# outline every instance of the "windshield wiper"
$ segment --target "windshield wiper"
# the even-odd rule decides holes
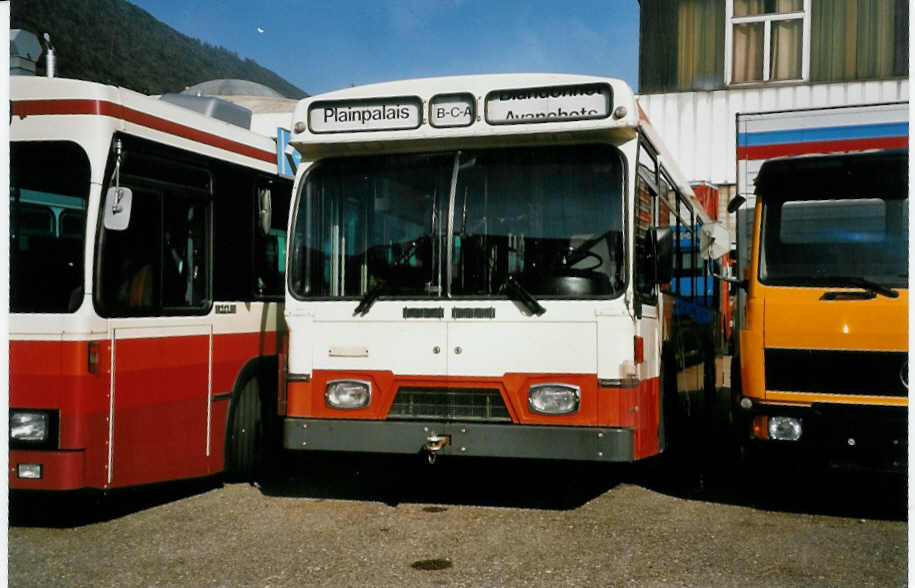
[[[380,282],[368,289],[361,299],[359,303],[354,311],[353,316],[363,316],[367,313],[378,298],[387,288],[385,282]]]
[[[354,312],[354,316],[364,316],[370,309],[376,300],[384,293],[389,293],[389,289],[385,281],[379,281],[376,285],[368,289],[362,297]],[[423,240],[430,239],[430,235],[425,234],[418,237],[408,243],[395,261],[393,262],[392,267],[396,268],[408,260]]]
[[[509,275],[500,290],[504,292],[511,299],[516,300],[522,304],[530,313],[539,316],[545,313],[546,309],[540,305],[537,301],[519,282],[515,280],[513,276]]]
[[[892,289],[877,282],[863,278],[854,276],[825,276],[813,278],[813,282],[836,287],[849,286],[861,288],[867,291],[882,295],[891,298],[897,298],[899,295],[898,291]]]

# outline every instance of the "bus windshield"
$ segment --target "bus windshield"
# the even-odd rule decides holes
[[[90,182],[90,170],[88,156],[77,144],[69,142],[45,141],[41,142],[12,142],[10,146],[11,155],[10,178],[10,312],[56,313],[76,311],[83,298],[83,258],[87,204]]]
[[[906,287],[908,280],[908,196],[905,174],[886,169],[886,173],[870,176],[868,186],[849,186],[837,193],[818,194],[804,190],[785,191],[764,199],[761,239],[760,280],[770,285],[865,287],[869,289]]]
[[[620,153],[609,146],[522,148],[327,159],[315,166],[304,183],[297,208],[291,288],[298,297],[363,297],[368,291],[400,298],[469,297],[502,297],[510,277],[534,296],[577,298],[616,296],[624,285],[623,218],[624,170]]]

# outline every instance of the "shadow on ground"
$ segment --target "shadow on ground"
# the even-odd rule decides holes
[[[622,470],[590,464],[465,458],[441,458],[434,466],[417,457],[341,454],[290,454],[280,456],[261,472],[257,485],[265,496],[301,497],[384,502],[391,505],[403,503],[493,506],[558,510],[575,509],[619,484]],[[221,477],[166,483],[107,492],[10,492],[9,525],[25,527],[71,528],[108,521],[216,489],[224,483]]]
[[[9,499],[9,526],[60,528],[70,528],[112,520],[209,491],[222,485],[218,477],[198,479],[165,483],[112,491],[108,493],[79,491],[75,492],[33,492],[11,491]]]
[[[265,496],[298,497],[382,502],[393,506],[398,504],[461,505],[560,510],[574,510],[624,482],[657,492],[686,499],[748,507],[762,510],[884,520],[907,521],[907,477],[895,474],[827,469],[796,464],[765,464],[752,467],[724,457],[702,461],[673,454],[657,457],[633,465],[471,458],[441,458],[432,466],[419,456],[300,453],[277,454],[273,464],[263,470],[256,485]],[[68,528],[108,521],[216,489],[224,483],[219,476],[101,493],[10,493],[10,526]]]
[[[781,461],[742,461],[732,456],[720,456],[702,461],[673,454],[647,461],[632,470],[633,476],[627,481],[664,494],[690,499],[755,508],[761,510],[867,519],[907,521],[907,476],[899,473],[831,468],[821,463]]]
[[[260,483],[261,492],[269,496],[298,497],[380,501],[390,505],[405,503],[420,503],[564,510],[577,508],[618,485],[630,468],[586,463],[472,458],[440,458],[432,466],[421,456],[356,455],[348,454],[303,454],[293,453],[284,461],[284,468]]]

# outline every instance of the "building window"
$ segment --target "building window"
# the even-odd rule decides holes
[[[906,76],[908,71],[908,31],[909,9],[907,0],[812,0],[811,45],[811,66],[810,77],[812,81],[844,81],[868,79],[881,79]]]
[[[730,21],[726,34],[725,49],[728,54],[726,58],[726,75],[728,84],[780,81],[803,80],[809,77],[810,0],[727,0],[726,13]]]
[[[640,0],[641,11],[640,24],[639,92],[646,93],[678,91],[716,90],[722,88],[724,83],[724,49],[726,22],[724,0]]]

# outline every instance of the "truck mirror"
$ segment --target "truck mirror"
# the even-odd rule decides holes
[[[654,241],[656,264],[656,279],[658,284],[665,284],[671,281],[673,274],[674,265],[673,244],[673,230],[669,227],[662,227],[660,228],[653,228],[650,237],[653,237]]]
[[[132,189],[124,187],[110,187],[107,191],[105,199],[104,210],[104,219],[103,223],[106,230],[118,231],[122,231],[128,228],[130,219],[132,199]]]

